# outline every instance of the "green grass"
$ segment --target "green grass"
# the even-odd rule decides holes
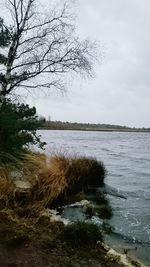
[[[68,225],[64,228],[63,236],[63,240],[67,243],[66,244],[72,247],[76,247],[84,245],[84,246],[92,244],[96,244],[97,241],[102,241],[103,239],[102,233],[100,228],[96,225],[92,223],[88,223],[83,221],[79,221]]]
[[[100,193],[98,194],[97,194],[91,197],[91,200],[97,205],[106,205],[106,207],[109,203],[109,202],[105,195],[101,193]]]
[[[95,209],[96,214],[99,218],[104,219],[111,219],[112,215],[113,215],[112,208],[109,206],[100,206],[96,208]]]

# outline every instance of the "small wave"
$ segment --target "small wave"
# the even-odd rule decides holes
[[[113,154],[112,152],[108,154],[111,156],[113,156],[120,159],[121,155],[119,152],[119,154],[114,152]]]
[[[130,197],[134,198],[138,198],[137,199],[142,197],[143,198],[147,200],[150,200],[150,193],[145,191],[146,190],[140,190],[130,191],[126,191],[120,190],[110,186],[110,185],[105,184],[105,186],[98,189],[99,192],[105,193],[109,195],[126,199]],[[122,177],[122,175],[118,174],[119,175],[115,175],[118,177]]]
[[[126,199],[127,199],[127,194],[124,192],[120,190],[118,190],[106,184],[104,185],[106,186],[99,188],[98,187],[98,192],[102,192],[102,193],[110,195],[121,198]]]
[[[105,148],[101,148],[102,152],[103,151],[109,152],[112,151],[112,150]]]
[[[146,190],[137,190],[135,191],[126,191],[126,195],[129,197],[137,198],[141,198],[142,196],[142,199],[149,200],[150,200],[150,193],[145,191]]]

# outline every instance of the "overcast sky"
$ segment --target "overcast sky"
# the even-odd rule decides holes
[[[81,80],[79,76],[78,79],[68,86],[68,93],[62,97],[60,94],[52,94],[48,97],[37,97],[28,99],[31,105],[35,105],[39,115],[50,116],[52,120],[72,121],[83,122],[104,123],[126,125],[140,127],[150,127],[150,0],[73,0],[76,2],[77,22],[80,37],[88,37],[92,40],[98,40],[100,46],[100,50],[103,51],[103,58],[101,64],[95,66],[95,75],[94,79],[86,80]]]

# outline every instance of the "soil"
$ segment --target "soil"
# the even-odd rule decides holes
[[[0,267],[5,267],[74,267],[123,267],[123,265],[118,263],[116,259],[108,259],[106,254],[108,253],[99,241],[97,244],[85,244],[81,246],[77,247],[71,247],[63,240],[62,236],[64,225],[60,222],[51,223],[48,218],[42,218],[33,220],[25,219],[19,220],[13,217],[13,214],[8,214],[8,212],[2,211],[0,213]]]

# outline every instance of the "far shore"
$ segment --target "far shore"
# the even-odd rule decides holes
[[[107,128],[99,129],[88,129],[84,128],[86,129],[77,128],[75,129],[71,128],[67,129],[57,128],[49,128],[43,127],[38,130],[53,130],[68,131],[88,131],[92,132],[90,131],[99,132],[129,132],[133,133],[131,132],[138,133],[150,133],[150,130],[134,129],[105,129]]]
[[[133,132],[150,133],[150,128],[142,127],[132,127],[124,125],[107,124],[103,123],[86,123],[62,121],[56,121],[46,120],[45,118],[41,118],[42,125],[40,128],[40,130],[59,130],[78,131],[88,131],[107,132]]]

